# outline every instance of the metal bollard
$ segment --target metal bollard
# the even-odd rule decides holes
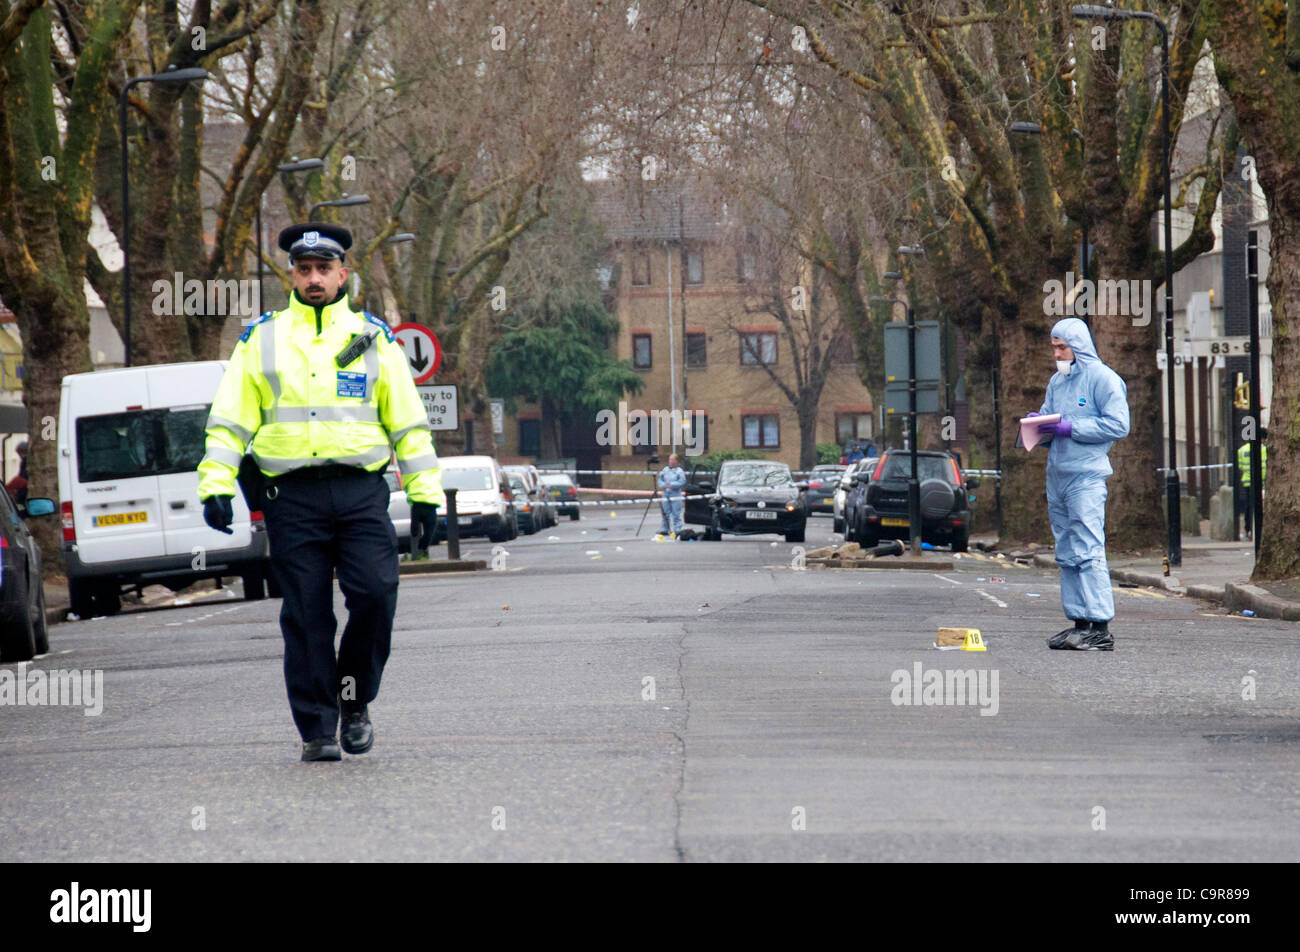
[[[457,513],[456,497],[458,490],[453,488],[444,489],[447,502],[447,511],[446,515],[448,554],[449,561],[460,561],[460,548],[459,529]]]

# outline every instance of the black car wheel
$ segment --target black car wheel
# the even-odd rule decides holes
[[[838,533],[843,533],[846,527],[845,522],[842,518],[836,517],[833,520],[833,532]]]
[[[785,541],[790,542],[804,542],[806,537],[806,523],[799,528],[786,531],[785,536]]]
[[[17,593],[18,615],[0,627],[0,662],[18,662],[31,660],[37,651],[35,631],[32,622],[32,613],[28,586],[24,582]]]
[[[952,539],[951,545],[953,553],[963,553],[968,551],[968,530],[964,528],[959,532],[954,532]]]
[[[711,514],[711,524],[706,533],[706,539],[713,541],[722,541],[722,532],[719,514],[715,511]]]
[[[47,654],[50,649],[47,623],[46,618],[46,606],[43,585],[39,585],[36,603],[36,611],[33,621],[37,654]]]

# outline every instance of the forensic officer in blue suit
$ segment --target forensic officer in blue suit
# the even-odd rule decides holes
[[[1055,540],[1055,556],[1061,572],[1061,595],[1064,612],[1075,624],[1047,640],[1052,649],[1113,651],[1113,638],[1107,625],[1114,618],[1114,603],[1105,550],[1105,507],[1108,477],[1114,473],[1107,456],[1114,441],[1129,435],[1130,419],[1126,385],[1120,377],[1099,359],[1087,324],[1074,317],[1059,321],[1051,331],[1053,351],[1058,370],[1050,380],[1040,415],[1061,414],[1061,421],[1039,426],[1040,440],[1051,440],[1046,469],[1046,490],[1049,516]]]

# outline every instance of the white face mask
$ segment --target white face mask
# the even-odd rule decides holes
[[[1064,375],[1070,375],[1073,363],[1072,361],[1057,360],[1056,364],[1058,371]]]

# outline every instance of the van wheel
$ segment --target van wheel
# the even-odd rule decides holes
[[[265,596],[265,587],[263,575],[255,570],[242,576],[242,580],[244,592],[244,601],[262,600]]]
[[[94,593],[93,584],[89,581],[77,579],[69,579],[70,608],[72,612],[84,620],[91,617],[94,613]]]
[[[93,591],[93,601],[92,616],[110,616],[118,614],[121,608],[119,585],[114,581],[110,580],[96,585]]]
[[[32,622],[31,612],[28,602],[29,591],[24,584],[20,601],[20,617],[6,623],[0,629],[0,661],[9,662],[30,661],[36,653],[36,637]]]

